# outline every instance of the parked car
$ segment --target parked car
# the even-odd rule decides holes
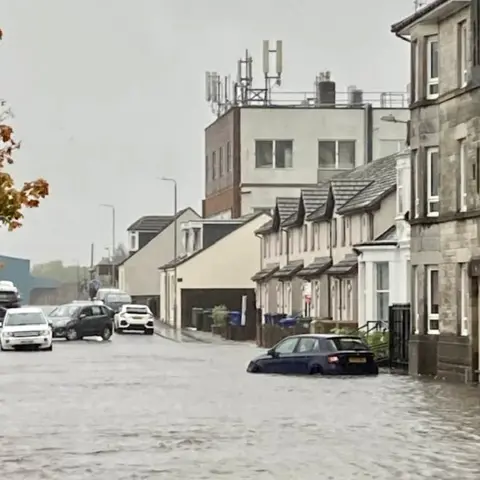
[[[266,353],[252,360],[247,367],[247,372],[256,373],[337,375],[348,374],[378,375],[378,368],[373,353],[360,337],[348,335],[322,334],[305,334],[287,337]]]
[[[52,336],[52,330],[46,317],[41,309],[37,307],[26,307],[22,308],[12,308],[7,310],[4,319],[0,340],[0,347],[2,351],[19,349],[27,347],[50,351],[53,349]]]
[[[115,316],[114,327],[115,332],[120,333],[127,331],[142,331],[146,334],[153,335],[154,331],[154,318],[152,313],[146,305],[141,305],[131,304],[129,305],[123,305]]]
[[[99,336],[104,340],[109,340],[113,331],[113,321],[111,311],[104,305],[93,302],[79,302],[60,306],[51,313],[49,317],[51,321],[55,338],[65,338],[70,341],[84,338],[90,336]]]

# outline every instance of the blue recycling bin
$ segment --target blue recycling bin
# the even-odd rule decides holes
[[[278,313],[273,315],[272,316],[272,324],[278,325],[277,324],[283,319],[287,317],[287,315],[283,313]]]
[[[281,326],[286,328],[295,326],[297,322],[297,318],[295,317],[288,317],[286,318],[280,319],[278,323]]]
[[[241,326],[241,319],[242,315],[241,312],[237,311],[230,311],[229,314],[229,321],[230,325],[239,326]]]
[[[269,325],[273,324],[272,323],[272,314],[268,313],[265,313],[264,316],[264,324]]]

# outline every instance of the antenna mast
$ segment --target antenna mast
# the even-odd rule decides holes
[[[264,88],[257,88],[253,87],[253,59],[248,50],[245,51],[245,56],[237,61],[237,77],[235,82],[233,82],[233,101],[230,100],[231,96],[230,88],[232,84],[230,76],[226,76],[222,79],[217,72],[206,72],[205,85],[205,99],[211,106],[213,113],[220,116],[233,106],[262,105],[267,105],[271,104],[271,92],[274,85],[280,86],[283,69],[283,44],[281,40],[277,40],[274,49],[270,49],[270,42],[266,39],[263,43],[263,60]],[[275,57],[275,74],[270,74],[270,61],[273,53]]]

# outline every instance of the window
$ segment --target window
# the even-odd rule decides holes
[[[375,300],[376,308],[376,321],[381,321],[388,322],[389,294],[389,262],[379,262],[375,264],[375,282],[376,296]]]
[[[319,340],[316,338],[303,337],[305,338],[300,338],[296,350],[299,353],[320,352],[320,347]]]
[[[130,251],[134,251],[138,250],[139,246],[138,244],[139,242],[139,233],[137,232],[130,232],[129,237],[129,239]]]
[[[332,246],[334,249],[337,245],[337,219],[333,218],[331,224]]]
[[[298,241],[298,251],[299,253],[302,252],[303,242],[303,230],[302,228],[294,230],[296,231],[296,233]]]
[[[440,175],[439,168],[439,150],[436,148],[427,148],[427,216],[438,216],[439,212],[439,179]]]
[[[218,165],[219,177],[222,177],[224,173],[223,157],[223,147],[220,147],[219,151],[218,160]]]
[[[316,224],[310,224],[310,250],[313,251],[314,251],[316,246],[317,230],[318,225]]]
[[[303,226],[303,250],[304,252],[308,251],[308,228],[306,224],[304,225]]]
[[[293,353],[298,342],[298,338],[288,338],[279,343],[275,348],[275,353],[282,354],[289,354]]]
[[[326,228],[324,229],[326,236],[326,248],[329,249],[331,244],[331,234],[332,224],[330,223],[328,224],[326,224]]]
[[[279,255],[283,255],[283,237],[284,235],[282,230],[281,229],[278,233],[279,241]]]
[[[267,241],[268,237],[264,236],[262,240],[263,253],[263,257],[266,258],[267,256]]]
[[[460,332],[462,336],[469,336],[468,306],[468,281],[467,264],[463,263],[464,264],[460,264],[460,278],[461,282],[460,289]]]
[[[293,239],[293,233],[292,231],[288,231],[286,234],[288,239],[288,247],[289,245],[288,251],[289,253],[293,253],[293,245],[294,247]]]
[[[419,158],[417,150],[412,150],[412,162],[414,178],[414,218],[418,218],[420,214],[420,203],[419,199],[420,189],[420,169],[419,171],[420,165]]]
[[[340,218],[339,221],[340,221],[341,229],[341,246],[345,246],[346,244],[346,219],[342,218]]]
[[[217,177],[217,167],[216,156],[216,152],[213,152],[212,155],[212,180],[215,180]]]
[[[413,325],[413,333],[418,335],[419,331],[419,322],[418,299],[418,288],[419,284],[418,279],[418,267],[414,266],[412,269],[413,281],[413,299],[412,303]]]
[[[459,210],[463,212],[467,210],[467,166],[466,161],[467,163],[466,139],[459,140],[459,152],[460,174],[459,202]]]
[[[404,194],[403,177],[402,172],[403,174],[403,170],[399,169],[398,171],[397,169],[397,215],[400,215],[404,213]]]
[[[467,85],[468,79],[467,71],[468,67],[468,43],[467,26],[467,22],[463,21],[458,24],[458,51],[457,55],[458,77],[458,81],[459,87],[464,87]]]
[[[317,239],[316,244],[316,249],[319,250],[321,249],[321,229],[320,224],[315,224],[316,230],[317,231],[316,235]]]
[[[346,280],[342,282],[344,286],[345,310],[345,317],[344,319],[348,321],[352,321],[353,320],[352,315],[352,283],[350,280]]]
[[[427,37],[427,66],[426,97],[429,99],[433,99],[438,98],[439,92],[439,63],[438,42],[438,38],[436,35]]]
[[[293,168],[293,140],[255,140],[255,164],[256,168]]]
[[[429,334],[439,334],[439,270],[435,267],[427,267],[427,330]]]
[[[355,140],[345,140],[341,141],[318,141],[318,168],[323,169],[353,169],[355,166]]]
[[[350,218],[347,218],[345,219],[346,223],[346,227],[348,231],[348,244],[351,245],[352,245],[352,235],[351,222]]]
[[[102,310],[99,305],[94,305],[91,307],[92,311],[92,315],[94,316],[98,316],[102,315]]]
[[[226,153],[226,169],[227,173],[232,171],[232,158],[231,141],[227,142]]]
[[[274,255],[276,256],[280,253],[278,252],[279,248],[279,233],[277,233],[276,232],[274,242],[275,240]]]

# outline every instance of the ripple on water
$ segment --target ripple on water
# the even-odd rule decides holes
[[[460,479],[480,479],[480,464],[477,460],[480,435],[480,403],[477,389],[383,374],[377,378],[313,378],[249,375],[243,369],[256,350],[249,347],[198,346],[143,338],[115,338],[107,348],[94,344],[58,345],[51,355],[2,355],[0,374],[0,461],[3,477],[10,480],[49,479],[168,479],[299,479]]]

